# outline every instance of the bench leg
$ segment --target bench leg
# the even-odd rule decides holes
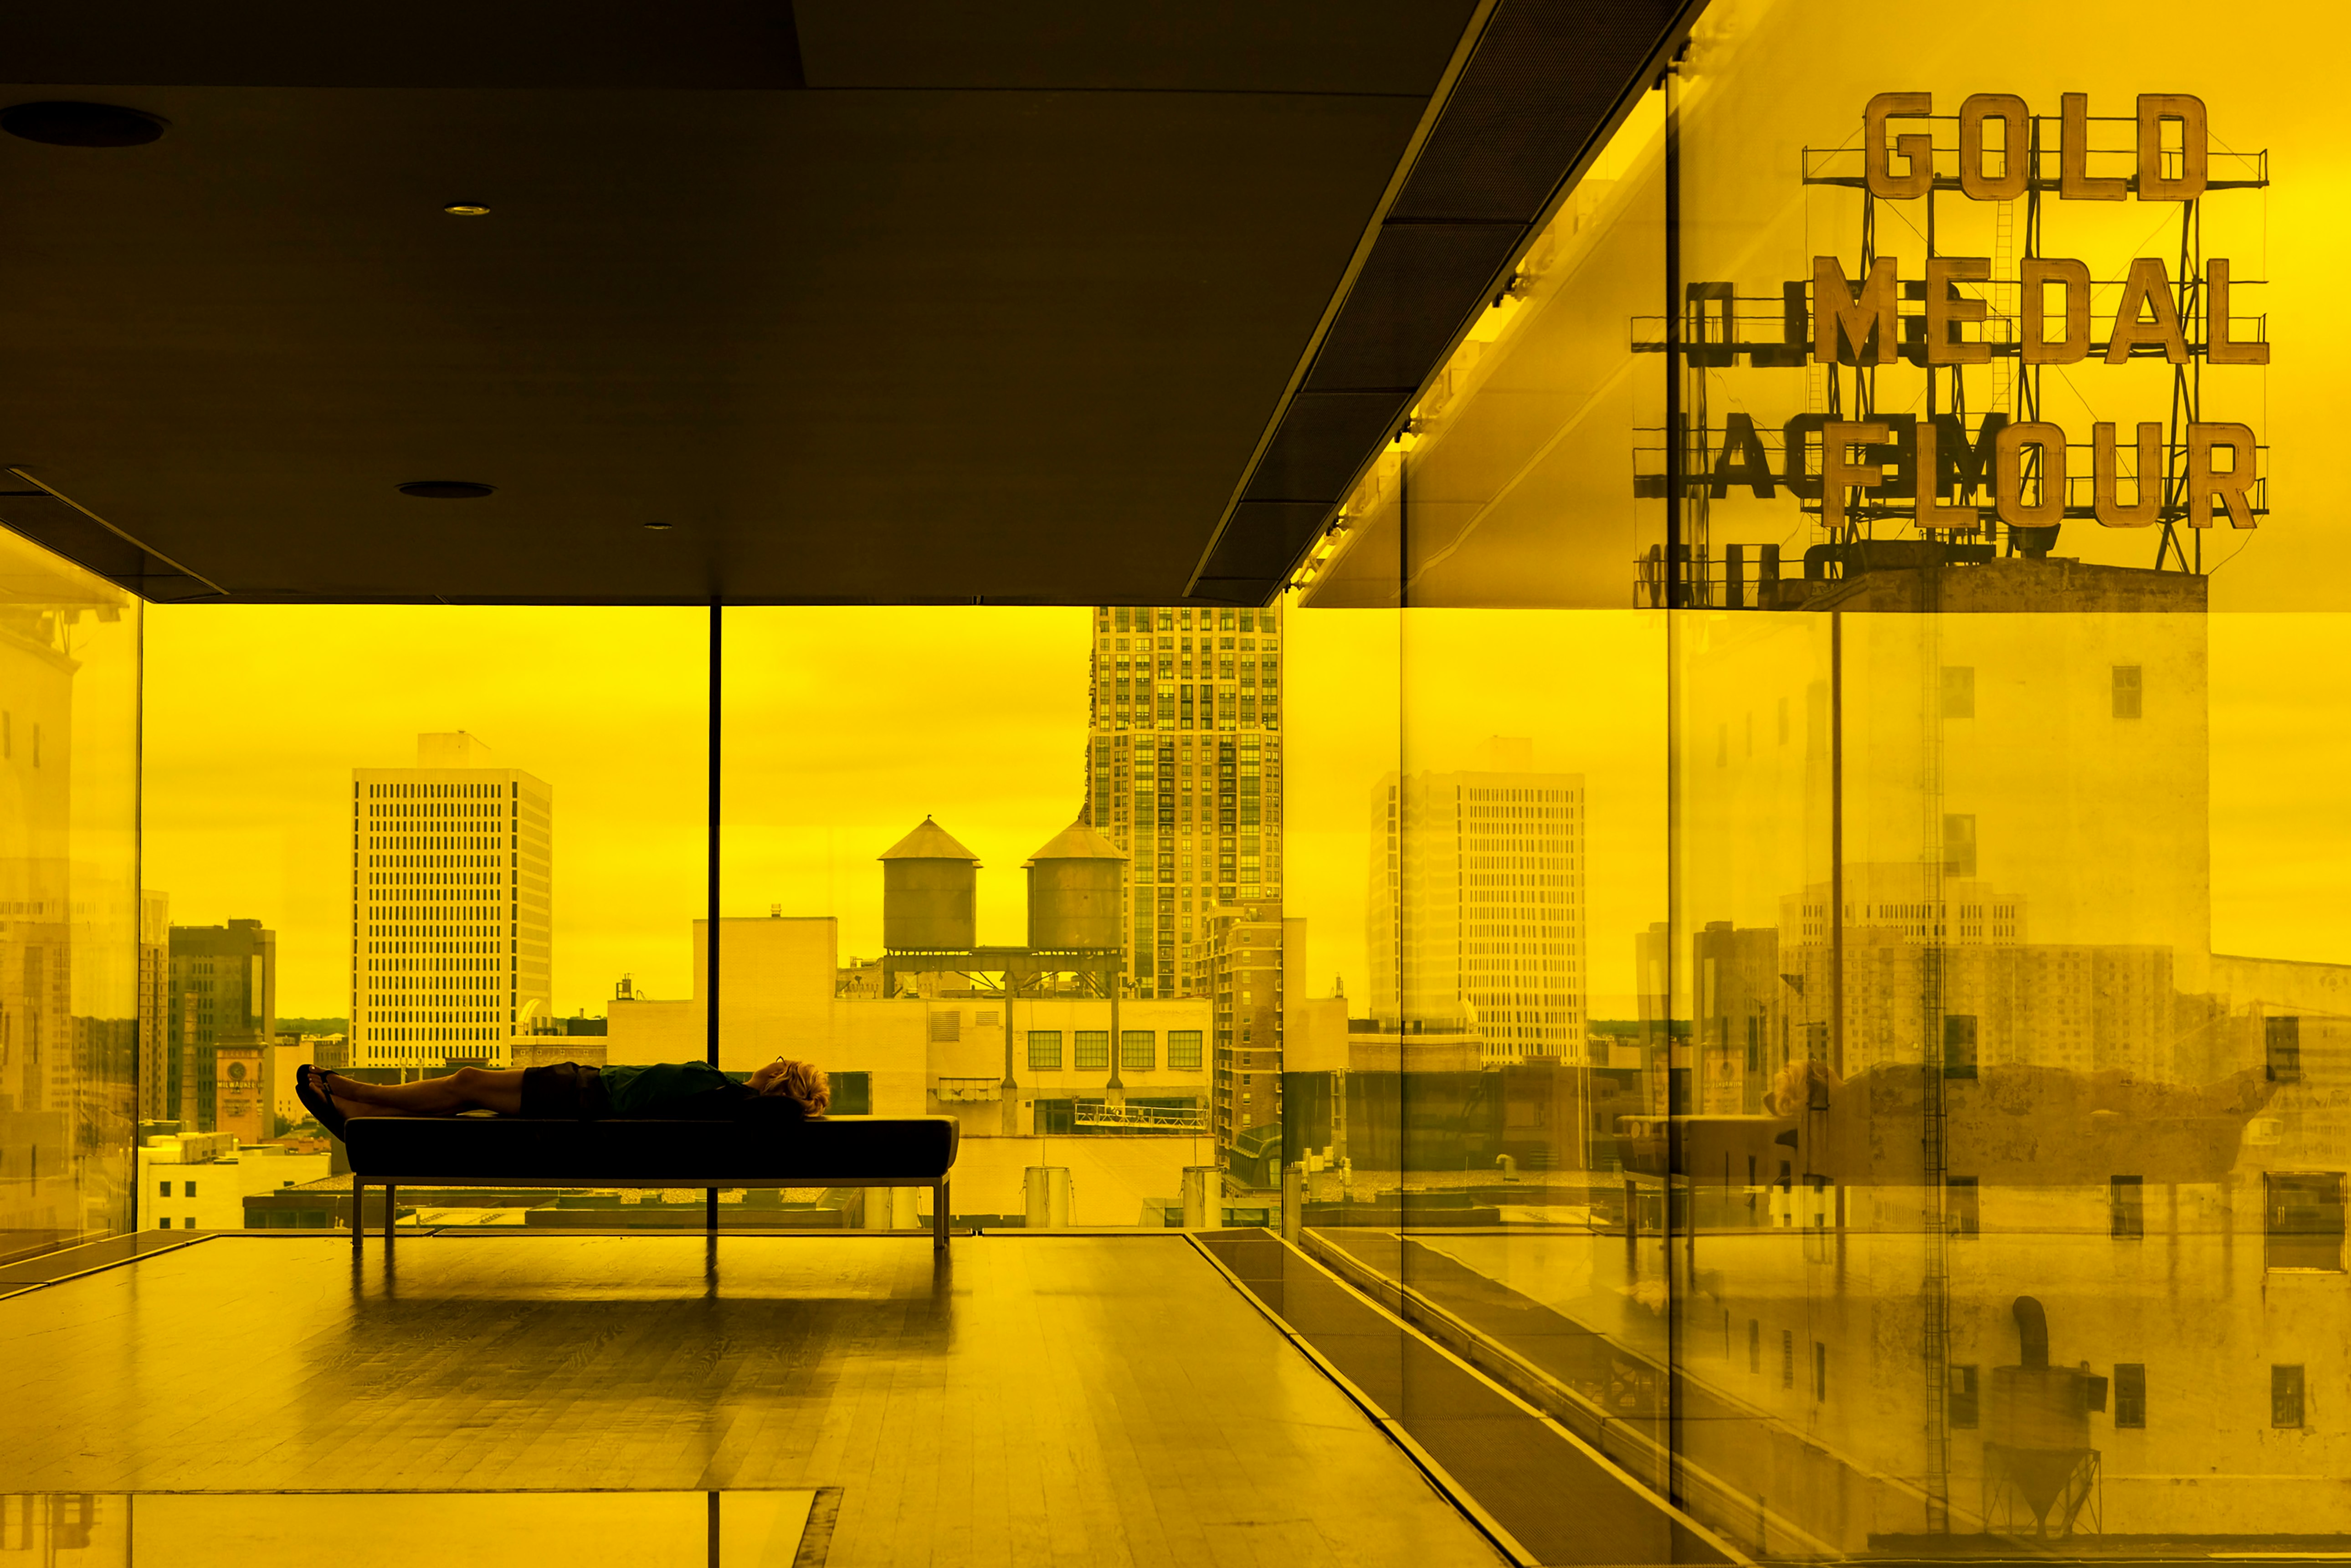
[[[388,1260],[393,1239],[393,1228],[396,1211],[396,1186],[387,1183],[385,1186],[386,1204],[383,1227],[383,1238]]]
[[[355,1256],[360,1251],[364,1235],[363,1201],[364,1185],[360,1176],[354,1173],[352,1180],[350,1225]]]
[[[948,1249],[949,1197],[949,1184],[942,1181],[934,1185],[934,1236],[935,1250],[944,1252]]]

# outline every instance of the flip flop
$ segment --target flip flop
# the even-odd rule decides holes
[[[296,1092],[300,1102],[329,1134],[340,1139],[343,1138],[347,1118],[334,1104],[331,1097],[320,1082],[323,1076],[314,1064],[302,1064],[297,1074]]]

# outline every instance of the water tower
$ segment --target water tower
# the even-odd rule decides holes
[[[892,953],[966,953],[976,946],[976,856],[927,816],[921,824],[880,857],[883,866],[883,946]]]
[[[1121,949],[1123,942],[1123,891],[1127,855],[1091,826],[1077,821],[1036,852],[1027,863],[1029,882],[1029,947],[1036,953],[1096,953]]]

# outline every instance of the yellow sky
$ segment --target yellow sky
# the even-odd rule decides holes
[[[160,606],[149,612],[145,883],[171,894],[175,924],[258,917],[279,934],[282,1013],[340,1017],[347,1003],[349,769],[410,765],[418,732],[465,728],[556,789],[556,1009],[597,1011],[622,974],[656,996],[687,991],[687,924],[705,909],[705,613],[698,610]],[[879,852],[931,813],[980,856],[980,939],[1014,945],[1025,939],[1023,859],[1073,819],[1082,801],[1088,616],[1082,609],[865,607],[736,610],[727,616],[726,911],[839,915],[844,957],[879,947]],[[1363,944],[1369,794],[1407,735],[1413,768],[1468,766],[1489,734],[1534,737],[1538,766],[1592,771],[1595,811],[1633,821],[1655,761],[1655,673],[1636,616],[1428,613],[1415,620],[1414,703],[1399,707],[1397,618],[1382,612],[1314,612],[1290,618],[1287,908],[1310,919],[1309,972],[1318,994],[1343,973],[1351,997],[1369,996]],[[1595,933],[1656,917],[1646,898],[1655,830],[1594,847],[1626,897],[1595,896]],[[1468,663],[1478,674],[1449,690],[1438,671]],[[1608,682],[1552,674],[1614,667]]]
[[[611,980],[632,968],[677,995],[686,987],[682,925],[704,907],[705,611],[431,607],[156,606],[148,611],[143,883],[169,894],[175,925],[256,916],[278,934],[281,1015],[342,1017],[348,1007],[350,768],[414,766],[417,733],[465,728],[489,742],[498,765],[522,768],[554,785],[556,806],[556,1004],[564,1014],[610,994]]]
[[[347,1003],[350,768],[411,765],[419,731],[465,728],[556,789],[557,1010],[598,1012],[622,974],[656,996],[687,993],[688,923],[705,910],[705,612],[698,610],[155,606],[147,615],[145,883],[170,893],[175,924],[258,917],[279,934],[283,1014],[340,1017]],[[879,947],[879,853],[928,812],[979,854],[981,941],[1024,940],[1023,859],[1073,818],[1081,803],[1088,615],[1071,609],[869,607],[737,611],[728,616],[726,911],[839,915],[844,957]],[[1593,1016],[1629,1011],[1632,934],[1663,915],[1663,624],[1647,612],[1294,612],[1287,620],[1286,912],[1309,919],[1309,994],[1370,995],[1364,946],[1370,790],[1385,771],[1474,768],[1489,736],[1530,737],[1539,769],[1583,772],[1591,802],[1589,936]],[[2351,836],[2337,802],[2351,749],[2351,702],[2316,676],[2351,632],[2351,617],[2216,615],[2212,623],[2213,945],[2221,951],[2336,961],[2351,958],[2351,915],[2337,894]]]

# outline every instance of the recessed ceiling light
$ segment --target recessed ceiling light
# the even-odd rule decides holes
[[[486,215],[490,210],[486,205],[475,204],[457,203],[445,205],[442,210],[449,215],[470,216]]]
[[[492,495],[496,487],[487,484],[451,480],[426,480],[402,484],[397,486],[401,493],[413,497],[444,499],[481,498]]]
[[[674,527],[671,523],[664,521],[649,521],[643,526],[649,530],[668,530]]]
[[[168,122],[156,116],[125,107],[68,100],[46,100],[14,105],[0,110],[0,130],[26,140],[52,145],[85,147],[118,147],[145,144],[159,140]]]

